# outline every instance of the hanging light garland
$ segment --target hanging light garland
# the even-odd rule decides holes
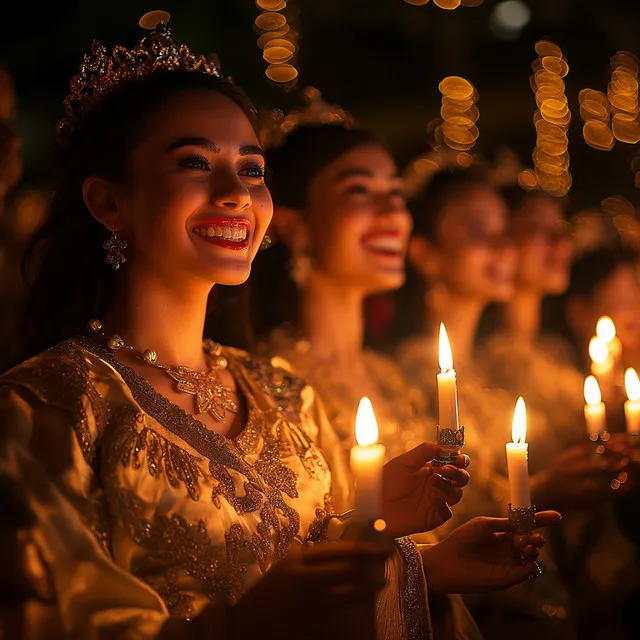
[[[263,52],[263,58],[268,64],[264,74],[272,81],[288,88],[293,88],[297,84],[298,72],[296,61],[299,33],[295,26],[295,19],[292,11],[286,11],[288,5],[286,0],[256,0],[256,4],[261,11],[254,23],[254,28],[259,35],[257,42],[259,47]]]
[[[479,136],[477,124],[480,114],[476,103],[479,97],[478,91],[470,81],[459,76],[448,76],[439,83],[439,90],[442,94],[440,114],[441,118],[428,125],[428,132],[434,136],[435,147],[443,146],[449,149],[466,153],[474,146]],[[466,164],[463,156],[461,164]]]
[[[556,44],[549,41],[538,41],[534,47],[539,57],[531,64],[534,72],[531,78],[531,86],[535,94],[537,109],[534,114],[534,123],[536,130],[536,143],[533,153],[534,172],[540,188],[554,196],[565,196],[569,190],[572,180],[569,170],[570,161],[569,157],[567,132],[571,121],[571,115],[568,105],[563,78],[567,75],[569,68],[560,48]],[[528,175],[526,183],[533,182]]]

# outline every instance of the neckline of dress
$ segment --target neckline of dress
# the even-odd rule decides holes
[[[170,432],[183,440],[201,455],[211,459],[221,447],[229,447],[238,455],[243,456],[239,442],[249,425],[254,422],[254,415],[258,408],[247,386],[239,375],[234,371],[235,363],[231,355],[223,348],[223,352],[229,363],[229,367],[236,382],[244,397],[247,408],[247,419],[243,428],[233,439],[210,429],[202,422],[155,389],[144,377],[135,372],[133,368],[122,362],[109,351],[83,335],[74,339],[80,346],[100,358],[113,368],[131,392],[134,399],[144,411]]]

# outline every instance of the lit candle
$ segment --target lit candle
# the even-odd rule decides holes
[[[626,429],[629,434],[640,435],[640,381],[634,368],[628,368],[625,373],[625,387],[628,399],[624,405],[626,421]]]
[[[610,354],[607,342],[599,336],[595,336],[591,338],[589,345],[589,354],[592,362],[591,365],[591,372],[595,375],[605,375],[611,372],[613,365],[613,360]]]
[[[526,441],[526,407],[523,398],[519,397],[517,401],[512,424],[512,442],[506,444],[506,449],[508,472],[510,488],[510,502],[513,507],[531,507],[528,467],[528,445]]]
[[[382,479],[382,472],[385,455],[385,447],[377,442],[378,436],[378,427],[371,402],[366,396],[360,400],[355,423],[355,434],[357,445],[352,447],[350,456],[351,470],[355,480],[355,514],[358,519],[366,521],[374,521],[380,517],[381,513]]]
[[[605,406],[602,400],[600,388],[596,379],[594,376],[588,376],[585,381],[584,388],[584,395],[586,403],[584,409],[584,413],[588,432],[591,437],[607,432],[606,423],[606,413]]]
[[[453,367],[453,360],[451,348],[445,327],[441,322],[439,336],[439,361],[440,371],[437,375],[438,417],[438,424],[440,428],[450,428],[456,431],[459,427],[458,408],[456,373]]]
[[[603,316],[598,321],[596,327],[596,335],[603,340],[606,344],[608,351],[612,358],[617,358],[621,352],[621,344],[619,339],[617,338],[615,325],[612,319],[608,316]]]

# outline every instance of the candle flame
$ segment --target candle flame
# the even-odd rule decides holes
[[[627,396],[629,400],[636,401],[640,400],[640,380],[637,373],[634,368],[628,368],[625,372],[625,387]]]
[[[444,323],[440,323],[439,342],[439,365],[442,373],[449,371],[453,369],[453,358],[450,344]]]
[[[357,444],[361,446],[367,446],[375,444],[378,439],[378,427],[371,401],[367,397],[363,397],[360,401],[357,412],[355,423],[355,436]]]
[[[590,405],[596,405],[600,403],[602,399],[600,388],[597,380],[592,374],[585,379],[584,388],[584,395],[586,403]]]
[[[612,341],[616,335],[616,329],[614,324],[612,320],[609,316],[603,316],[598,320],[596,328],[596,335],[607,343]]]
[[[517,401],[514,413],[512,425],[512,439],[514,443],[523,444],[526,442],[527,421],[526,406],[523,397],[519,397]]]
[[[598,364],[604,364],[607,360],[609,356],[609,352],[606,341],[601,336],[594,336],[589,343],[589,354],[592,361]]]

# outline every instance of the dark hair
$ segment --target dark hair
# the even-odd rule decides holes
[[[244,93],[227,80],[199,72],[159,71],[149,76],[125,83],[116,91],[105,96],[81,121],[69,138],[56,146],[54,159],[57,185],[50,204],[48,217],[32,239],[23,257],[23,273],[30,290],[21,327],[21,348],[24,359],[84,330],[90,317],[102,317],[112,301],[115,282],[114,273],[106,263],[102,246],[109,236],[107,230],[93,218],[84,203],[82,191],[84,181],[92,175],[115,181],[126,181],[129,175],[129,161],[133,150],[144,134],[145,124],[151,114],[170,97],[185,91],[213,91],[228,97],[240,107],[256,128],[255,110]]]
[[[541,190],[526,191],[516,185],[502,189],[501,193],[507,204],[509,211],[512,216],[516,212],[527,202],[534,199],[543,199],[550,200],[558,204],[564,212],[567,206],[567,199],[554,196]]]
[[[413,234],[422,236],[434,243],[438,242],[438,225],[442,212],[451,199],[478,185],[489,185],[481,169],[443,171],[437,173],[427,186],[408,202],[413,220]],[[395,313],[389,334],[389,348],[412,336],[422,333],[425,327],[427,310],[424,301],[427,285],[423,278],[410,263],[408,263],[405,283],[395,294]]]
[[[267,182],[275,205],[301,210],[305,207],[309,186],[316,175],[324,168],[352,149],[363,146],[380,144],[374,135],[368,131],[360,129],[347,129],[341,125],[302,125],[289,135],[282,146],[267,151],[266,158],[269,174]],[[276,240],[275,245],[258,255],[250,278],[253,303],[255,333],[260,337],[266,337],[271,330],[285,323],[297,325],[299,302],[297,288],[289,276],[288,266],[291,258],[289,248]]]

